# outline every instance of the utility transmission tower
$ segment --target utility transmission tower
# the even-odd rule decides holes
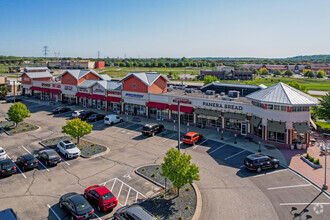
[[[43,49],[43,54],[45,58],[45,60],[48,54],[48,46],[44,46]]]
[[[98,59],[100,59],[100,51],[96,52],[98,53]]]

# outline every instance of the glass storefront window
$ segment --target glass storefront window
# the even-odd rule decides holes
[[[241,131],[241,121],[236,120],[232,119],[226,119],[225,122],[225,128],[228,129],[232,130]]]
[[[198,125],[203,127],[207,126],[214,127],[220,127],[220,129],[222,125],[222,121],[220,117],[205,116],[199,115],[197,119],[197,121]]]
[[[297,133],[294,129],[293,133],[293,137],[292,139],[293,143],[304,144],[306,144],[305,134],[301,133]]]
[[[285,133],[282,133],[269,131],[268,134],[268,140],[273,142],[284,143],[285,143]]]
[[[146,115],[146,107],[142,105],[130,104],[126,103],[125,106],[125,113],[127,113],[133,115]]]
[[[253,129],[254,135],[259,137],[262,138],[262,128],[261,125],[259,130],[259,127],[253,127]]]
[[[154,108],[149,108],[149,116],[153,118],[155,118],[159,120],[164,119],[168,119],[168,111],[166,108],[165,110]]]
[[[181,112],[180,113],[181,118],[180,119],[182,124],[190,123],[194,123],[193,122],[194,115],[192,114]],[[178,113],[174,111],[172,111],[172,120],[178,121]]]

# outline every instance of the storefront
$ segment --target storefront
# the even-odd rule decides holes
[[[214,110],[202,108],[196,108],[194,112],[197,117],[197,125],[202,128],[213,128],[221,129],[222,127],[222,118],[220,117],[221,113],[221,111]]]
[[[251,116],[250,120],[249,121],[249,125],[250,123],[253,134],[254,135],[259,138],[262,138],[262,127],[261,122],[263,120],[259,117],[255,116]]]
[[[95,108],[105,110],[106,106],[106,101],[104,101],[105,97],[104,95],[100,95],[92,94],[90,97],[91,102],[92,104],[92,108]]]
[[[225,129],[234,131],[242,133],[240,134],[242,135],[247,135],[247,129],[246,116],[245,114],[241,114],[229,112],[226,112],[222,113],[223,117],[224,117]]]
[[[90,97],[89,93],[78,92],[77,94],[76,92],[76,96],[78,99],[78,105],[85,107],[89,107],[87,106],[88,100],[89,95]]]
[[[119,114],[121,113],[121,97],[106,96],[105,100],[107,103],[107,110],[114,113]]]
[[[124,112],[124,113],[130,115],[143,116],[147,116],[146,105],[148,99],[148,95],[147,94],[139,93],[127,92],[123,92],[123,102],[124,108],[123,106]]]
[[[293,127],[294,127],[292,140],[293,144],[297,146],[297,148],[305,148],[306,145],[308,141],[311,130],[310,130],[308,122],[295,122],[297,123],[293,123]]]
[[[72,104],[76,104],[77,102],[76,92],[77,90],[76,86],[66,85],[62,86],[63,90],[62,91],[62,101],[63,103]]]
[[[169,105],[166,103],[150,102],[148,102],[146,106],[148,107],[148,114],[149,118],[151,118],[159,120],[167,120],[168,118],[168,109]]]
[[[278,121],[270,121],[268,120],[267,128],[268,134],[267,132],[269,142],[273,142],[278,143],[285,144],[286,125],[286,122]]]
[[[194,116],[193,111],[194,113],[194,109],[193,107],[185,106],[180,104],[180,121],[182,124],[186,124],[193,125],[194,123]],[[170,105],[169,109],[171,112],[171,119],[177,121],[178,121],[178,105],[171,104],[173,105]]]

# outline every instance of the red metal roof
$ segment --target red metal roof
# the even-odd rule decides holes
[[[90,95],[87,93],[83,93],[77,92],[79,93],[76,93],[77,98],[78,97],[86,98]]]
[[[118,103],[122,100],[121,99],[120,97],[115,97],[109,96],[107,97],[106,97],[105,101],[114,102]]]
[[[91,99],[102,100],[106,97],[104,95],[100,95],[92,94],[90,97]]]
[[[169,108],[168,107],[168,104],[164,103],[150,102],[148,102],[146,106],[150,108],[165,109]]]
[[[50,89],[49,92],[58,94],[59,93],[62,91],[58,89]]]
[[[184,106],[180,105],[180,112],[190,113],[194,112],[194,108],[192,107]],[[170,105],[169,110],[176,111],[178,111],[178,105]]]

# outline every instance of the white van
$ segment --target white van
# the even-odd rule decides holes
[[[106,125],[110,125],[118,123],[123,122],[123,118],[117,115],[109,115],[105,116],[104,120],[104,124]]]

